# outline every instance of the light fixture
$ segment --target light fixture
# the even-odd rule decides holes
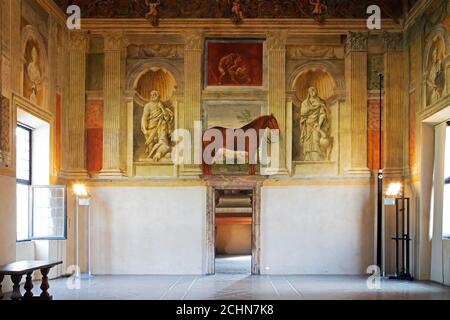
[[[87,197],[88,195],[86,187],[84,184],[74,184],[73,187],[73,191],[76,196],[81,197]]]
[[[87,190],[86,185],[79,183],[73,184],[73,191],[76,197],[75,202],[75,248],[75,257],[76,273],[76,277],[80,277],[79,256],[79,206],[87,207],[88,213],[88,277],[91,277],[91,239],[90,232],[91,226],[90,201],[90,196]]]
[[[402,184],[398,182],[393,182],[392,184],[391,182],[386,192],[386,196],[391,197],[396,197],[401,194],[400,193],[402,188]]]

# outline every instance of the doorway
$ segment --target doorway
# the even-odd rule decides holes
[[[251,274],[252,270],[251,266],[252,250],[253,203],[253,190],[232,190],[234,189],[225,190],[215,189],[215,204],[214,208],[215,226],[215,274]]]
[[[205,273],[209,275],[216,274],[216,261],[220,271],[221,266],[231,265],[236,266],[241,265],[247,274],[260,275],[260,260],[261,254],[260,243],[261,239],[260,230],[260,222],[261,190],[265,177],[261,176],[212,176],[208,178],[206,230],[206,257]],[[233,228],[236,230],[244,230],[237,238],[227,237],[227,231]],[[220,259],[222,251],[230,259],[216,260],[216,255]],[[231,251],[224,251],[225,246],[224,243],[231,243],[227,250],[233,249]],[[250,237],[250,246],[251,258],[248,249],[249,245],[249,229],[251,230]],[[227,226],[220,230],[221,227],[216,228],[217,222],[223,226]],[[239,253],[233,259],[230,253]],[[235,251],[237,248],[247,250]],[[250,271],[247,269],[250,261]],[[218,219],[216,222],[216,210]],[[228,238],[230,242],[224,242]],[[238,274],[242,268],[238,268]],[[231,225],[237,226],[239,227],[231,227]]]

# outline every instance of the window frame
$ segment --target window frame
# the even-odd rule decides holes
[[[63,202],[64,210],[64,235],[61,237],[34,237],[34,222],[35,216],[33,211],[35,207],[31,204],[31,209],[29,210],[30,214],[29,221],[30,225],[29,232],[29,241],[38,240],[67,240],[67,223],[68,219],[67,214],[67,190],[66,186],[60,185],[50,185],[46,186],[38,185],[31,185],[30,188],[29,196],[31,203],[33,202],[33,189],[45,188],[50,189],[64,189],[64,204]]]
[[[16,243],[29,242],[31,241],[30,232],[30,218],[31,220],[30,213],[30,188],[32,185],[33,172],[32,169],[32,161],[33,157],[32,156],[33,128],[30,127],[22,123],[18,122],[16,128],[19,128],[23,130],[27,131],[29,137],[29,141],[28,145],[29,149],[29,180],[19,179],[16,178],[16,185],[18,184],[26,186],[28,186],[28,234],[27,239],[17,239],[17,226],[16,229]],[[17,211],[16,214],[17,216]]]

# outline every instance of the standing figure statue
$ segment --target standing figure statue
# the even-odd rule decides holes
[[[160,101],[160,94],[157,90],[153,90],[150,94],[150,102],[145,105],[141,122],[141,129],[145,137],[145,153],[147,157],[158,162],[171,151],[170,136],[174,128],[174,112]]]
[[[432,59],[427,79],[428,94],[429,104],[432,104],[441,98],[441,91],[445,83],[441,59],[439,59],[437,49],[436,47],[432,52]]]
[[[32,85],[31,89],[32,91],[30,97],[30,101],[34,102],[32,103],[37,103],[37,97],[38,85],[41,83],[42,79],[41,73],[38,62],[39,56],[38,58],[38,53],[36,47],[33,46],[31,50],[31,60],[27,67],[27,73],[28,77],[30,80]]]
[[[308,89],[308,95],[301,105],[300,116],[300,137],[301,159],[303,161],[323,161],[330,160],[331,149],[332,147],[332,139],[330,136],[330,130],[329,111],[324,100],[318,96],[318,92],[315,86]]]

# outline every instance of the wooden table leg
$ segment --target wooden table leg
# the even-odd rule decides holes
[[[33,290],[32,273],[33,272],[29,273],[28,273],[26,277],[26,282],[24,287],[26,291],[26,292],[24,295],[23,300],[32,299],[33,297],[32,288]]]
[[[2,282],[4,278],[4,275],[0,275],[0,299],[4,298],[3,297],[2,288]]]
[[[22,299],[22,295],[20,291],[20,282],[22,278],[23,275],[13,275],[12,274],[11,279],[13,283],[13,291],[11,295],[11,300],[18,300]]]
[[[40,293],[40,298],[43,300],[52,300],[52,297],[49,295],[48,290],[50,286],[49,285],[48,278],[48,274],[50,270],[50,268],[45,268],[47,269],[42,269],[40,270],[42,275],[42,283],[40,287],[42,291],[41,295]]]

